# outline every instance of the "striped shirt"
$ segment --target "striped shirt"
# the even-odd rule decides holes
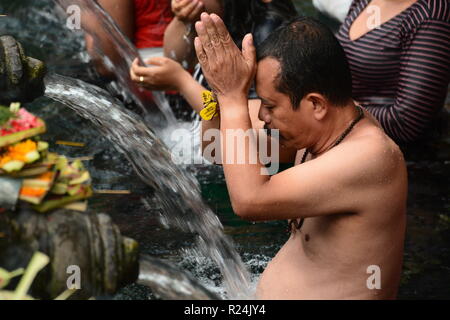
[[[353,22],[369,4],[371,0],[354,0],[345,21],[336,35],[344,49],[352,72],[353,90],[353,98],[371,112],[380,122],[387,134],[399,143],[411,142],[417,140],[427,132],[444,104],[450,77],[450,4],[448,0],[419,0],[402,12],[390,20],[353,41],[349,37],[349,29]]]

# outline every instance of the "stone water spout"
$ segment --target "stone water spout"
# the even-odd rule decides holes
[[[79,270],[80,279],[79,288],[73,295],[71,299],[86,299],[100,296],[105,297],[114,295],[120,289],[129,284],[136,282],[150,288],[157,297],[163,299],[190,300],[216,300],[220,298],[200,284],[194,278],[165,261],[145,255],[140,256],[138,243],[132,239],[122,236],[117,226],[113,224],[110,217],[105,214],[83,213],[66,210],[59,210],[47,215],[37,213],[28,208],[23,208],[18,212],[0,213],[0,268],[11,270],[25,268],[36,250],[50,257],[50,263],[36,278],[31,289],[30,296],[41,299],[51,299],[56,297],[67,289],[67,282],[74,284],[71,280],[75,270]],[[16,284],[11,283],[11,290]]]
[[[21,208],[20,212],[6,213],[0,214],[0,232],[3,236],[0,240],[0,267],[10,271],[26,266],[34,252],[39,251],[49,256],[51,262],[37,277],[31,289],[31,295],[36,298],[51,299],[68,289],[67,281],[74,270],[79,270],[80,288],[73,298],[84,299],[101,295],[111,295],[124,286],[137,280],[139,272],[139,252],[137,242],[129,238],[123,237],[117,227],[112,222],[107,214],[83,213],[66,210],[59,210],[47,215],[37,213],[27,208]]]

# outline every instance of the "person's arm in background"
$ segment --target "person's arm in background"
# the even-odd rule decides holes
[[[172,0],[172,10],[174,14],[174,18],[167,28],[164,37],[164,52],[165,56],[173,59],[183,64],[187,68],[192,70],[197,63],[197,58],[195,54],[194,46],[193,42],[196,34],[194,26],[194,23],[199,20],[201,12],[205,12],[215,13],[222,17],[224,15],[222,0]]]
[[[119,58],[116,49],[110,41],[106,30],[104,30],[100,27],[96,27],[96,16],[89,16],[82,21],[86,30],[90,30],[95,35],[86,34],[86,47],[99,74],[107,78],[112,78],[113,74],[103,63],[103,57],[98,54],[96,48],[110,59],[113,64]],[[98,2],[102,7],[112,18],[116,23],[122,32],[132,41],[134,40],[135,25],[134,8],[134,0],[98,0]],[[95,42],[97,39],[98,43]]]
[[[203,2],[200,0],[172,0],[172,10],[175,16],[167,28],[164,35],[164,55],[181,63],[186,67],[192,69],[196,63],[195,52],[193,48],[193,43],[195,35],[195,30],[192,24],[199,19],[200,15],[205,9]]]
[[[381,124],[388,135],[398,142],[411,142],[417,140],[429,127],[437,113],[442,108],[447,93],[450,76],[450,21],[425,21],[419,26],[408,48],[402,53],[400,74],[396,96],[394,103],[389,105],[362,104],[366,109],[370,111]]]
[[[198,113],[203,109],[202,91],[207,90],[196,81],[188,71],[183,68],[180,63],[172,59],[165,57],[154,57],[144,62],[149,66],[142,67],[137,59],[134,60],[131,67],[130,72],[131,79],[138,84],[150,90],[159,90],[157,91],[173,90],[177,91],[184,96],[184,97],[194,110]]]

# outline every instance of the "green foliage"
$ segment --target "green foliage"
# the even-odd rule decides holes
[[[8,107],[0,106],[0,126],[1,126],[8,122],[8,120],[14,117],[14,113],[10,111],[10,110]]]
[[[33,282],[37,275],[50,261],[48,256],[40,252],[36,252],[33,256],[26,270],[20,269],[10,272],[0,268],[0,300],[35,300],[27,294]],[[22,277],[15,291],[6,291],[1,289],[7,286],[10,280],[10,279],[22,275]],[[54,299],[57,300],[66,300],[77,290],[73,289],[68,289],[59,296]]]

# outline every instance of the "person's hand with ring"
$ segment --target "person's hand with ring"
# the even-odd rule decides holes
[[[135,83],[150,90],[178,90],[184,81],[186,81],[186,77],[190,77],[190,75],[178,62],[166,57],[155,57],[145,61],[150,67],[144,67],[139,65],[139,60],[135,59],[132,64],[130,71],[130,77]]]

